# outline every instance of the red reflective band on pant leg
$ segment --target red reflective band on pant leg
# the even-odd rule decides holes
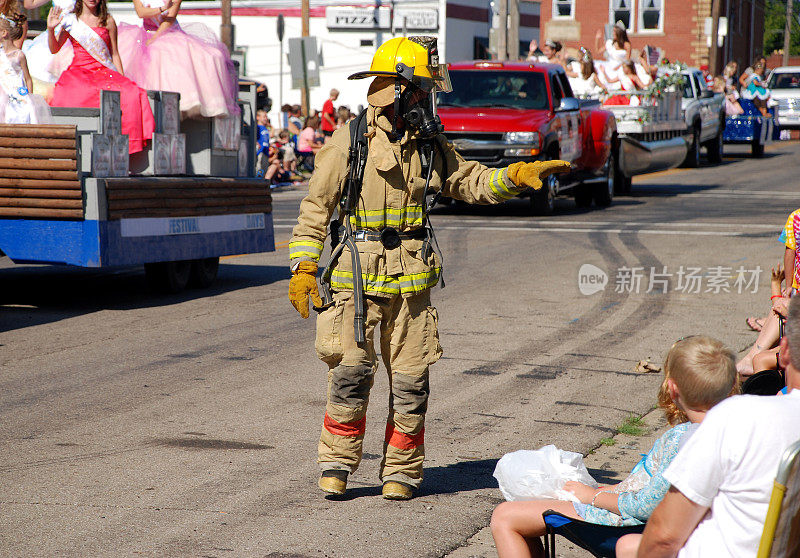
[[[356,437],[364,434],[366,427],[366,417],[362,417],[361,419],[348,423],[340,423],[325,413],[323,426],[326,430],[335,435],[343,436]]]
[[[424,444],[424,427],[418,434],[410,435],[397,431],[392,423],[387,423],[385,438],[385,443],[398,449],[405,450],[414,449]]]

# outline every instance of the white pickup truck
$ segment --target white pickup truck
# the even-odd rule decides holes
[[[722,93],[715,93],[708,89],[701,71],[695,68],[688,68],[682,71],[684,78],[683,95],[681,103],[681,108],[689,136],[687,139],[689,143],[684,165],[688,167],[698,167],[700,162],[700,147],[706,147],[709,161],[716,163],[721,162],[723,151],[723,136],[725,125],[725,99]]]

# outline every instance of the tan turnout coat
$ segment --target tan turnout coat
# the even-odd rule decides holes
[[[370,106],[368,110],[368,154],[360,200],[351,221],[353,228],[379,230],[391,226],[402,233],[423,228],[423,198],[425,185],[417,138],[408,132],[399,142],[390,142],[391,125],[388,119],[380,114],[381,109]],[[309,183],[309,193],[301,202],[299,215],[289,247],[292,266],[303,260],[319,262],[330,221],[338,205],[348,171],[349,128],[355,121],[337,130],[316,156],[315,168]],[[431,288],[438,282],[441,272],[441,263],[435,252],[423,253],[423,240],[412,239],[403,241],[400,247],[388,250],[378,241],[358,242],[365,294],[388,297],[399,295],[410,296]],[[492,169],[473,161],[467,161],[457,153],[450,142],[440,135],[436,139],[442,149],[435,149],[434,167],[428,193],[442,191],[443,195],[470,203],[490,204],[498,203],[516,196],[521,190],[508,179],[506,169]],[[352,264],[349,250],[345,248],[332,272],[331,284],[333,291],[352,290]]]

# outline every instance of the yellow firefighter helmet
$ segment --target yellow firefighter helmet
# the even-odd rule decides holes
[[[426,91],[436,90],[447,91],[451,90],[446,67],[439,64],[436,37],[416,37],[401,37],[390,39],[380,46],[374,56],[369,70],[352,74],[348,79],[376,78],[370,86],[367,101],[374,106],[385,106],[393,102],[395,81],[401,77]]]

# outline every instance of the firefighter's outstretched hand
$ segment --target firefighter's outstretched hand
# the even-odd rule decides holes
[[[537,161],[529,163],[523,162],[514,163],[508,167],[507,174],[510,180],[518,187],[527,187],[538,191],[542,186],[542,180],[548,176],[555,173],[561,173],[569,171],[571,167],[570,162],[559,160],[553,160],[549,161]]]
[[[293,272],[293,276],[290,281],[288,297],[291,303],[304,319],[309,317],[309,297],[314,305],[318,307],[322,307],[322,301],[319,292],[316,279],[317,264],[310,261],[302,261]]]

